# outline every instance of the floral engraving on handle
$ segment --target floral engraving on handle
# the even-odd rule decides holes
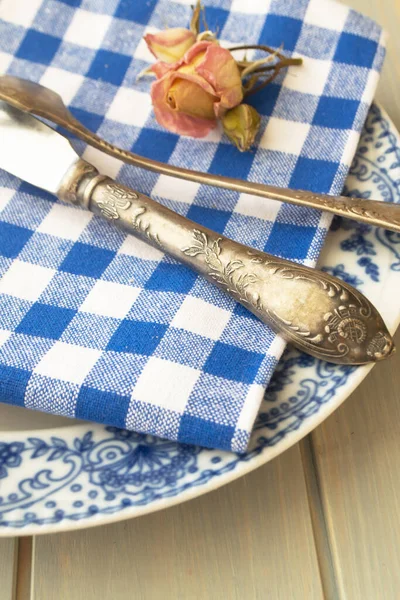
[[[332,312],[330,312],[324,315],[324,321],[326,321],[325,331],[328,335],[328,340],[333,343],[337,341],[340,337],[347,339],[360,344],[366,339],[367,333],[367,328],[364,322],[359,317],[359,307],[353,304],[346,306],[340,306]]]
[[[129,191],[123,187],[115,183],[109,183],[106,187],[106,193],[100,198],[95,201],[100,209],[102,215],[106,218],[112,220],[120,219],[119,210],[126,210],[131,207],[132,201],[138,199],[139,195],[133,191]]]
[[[343,287],[339,281],[335,281],[325,277],[323,273],[316,271],[315,273],[306,268],[299,265],[295,267],[283,265],[274,261],[268,260],[263,256],[249,250],[248,255],[252,257],[251,262],[258,264],[264,264],[269,266],[271,270],[271,273],[285,279],[303,280],[318,284],[326,291],[328,296],[332,298],[338,295],[341,301],[347,301],[349,298],[349,292]]]
[[[221,250],[220,243],[222,238],[218,238],[210,245],[207,237],[205,233],[195,229],[193,232],[193,239],[192,246],[182,248],[182,252],[189,257],[195,257],[202,254],[209,269],[208,276],[225,287],[227,291],[235,295],[240,302],[246,303],[258,310],[262,310],[259,294],[255,289],[251,290],[251,286],[259,282],[258,276],[252,272],[243,271],[245,264],[240,260],[229,261],[225,266],[220,259]]]
[[[144,206],[140,206],[134,209],[136,211],[133,215],[131,219],[132,224],[137,231],[141,236],[145,237],[147,241],[151,243],[152,245],[156,245],[162,248],[162,244],[157,233],[153,233],[149,223],[146,224],[141,217],[148,211]]]
[[[272,315],[275,317],[284,325],[292,332],[297,336],[299,336],[304,340],[312,344],[319,345],[324,339],[324,335],[320,334],[313,335],[311,331],[307,328],[303,328],[297,325],[293,324],[293,321],[287,320],[282,317],[275,311],[270,311],[266,309],[270,316]]]
[[[379,331],[370,342],[367,347],[367,354],[373,358],[380,359],[386,356],[391,353],[392,349],[392,345],[391,341],[385,333]]]

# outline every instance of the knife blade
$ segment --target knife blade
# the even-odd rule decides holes
[[[0,102],[0,164],[1,168],[33,185],[56,195],[65,174],[72,165],[78,161],[79,157],[76,153],[67,139],[38,119],[32,117],[28,114],[19,110],[4,102]]]
[[[298,348],[321,359],[340,364],[363,364],[384,359],[391,355],[394,349],[393,341],[377,309],[359,291],[342,281],[325,273],[267,254],[238,243],[190,221],[140,193],[126,187],[99,173],[93,166],[79,158],[66,138],[35,117],[0,101],[0,167],[20,178],[59,197],[60,199],[88,209],[131,234],[166,252],[203,275],[210,281],[221,288]]]

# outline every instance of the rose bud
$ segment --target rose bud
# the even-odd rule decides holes
[[[181,58],[190,47],[194,45],[196,41],[196,37],[194,33],[184,28],[173,28],[154,34],[147,34],[144,38],[149,49],[156,58],[167,63],[173,63]]]
[[[181,60],[173,64],[158,62],[151,68],[158,78],[152,85],[151,94],[156,118],[159,124],[177,134],[188,135],[195,137],[203,137],[216,126],[217,119],[222,117],[227,110],[237,105],[242,101],[243,95],[241,79],[238,67],[230,52],[213,42],[203,41],[197,43],[189,49]]]
[[[237,147],[242,152],[250,149],[254,142],[255,138],[260,126],[260,117],[257,111],[252,107],[246,104],[241,104],[226,112],[222,120],[224,131],[228,137]]]

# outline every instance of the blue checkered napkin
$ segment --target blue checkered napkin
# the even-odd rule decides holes
[[[284,347],[283,341],[232,299],[167,256],[124,234],[89,213],[57,202],[54,198],[0,171],[0,400],[12,404],[131,429],[185,442],[244,452],[265,388]],[[304,66],[283,74],[252,100],[263,118],[256,151],[241,154],[217,131],[200,141],[179,137],[159,128],[152,113],[148,81],[136,78],[152,59],[143,40],[144,33],[188,24],[191,0],[2,0],[0,4],[0,70],[35,80],[58,91],[77,117],[101,136],[134,152],[178,165],[272,184],[335,194],[341,191],[374,92],[384,56],[381,29],[373,22],[331,0],[206,0],[209,27],[218,31],[223,44],[264,43],[285,48],[286,53],[304,57]],[[204,187],[132,168],[77,143],[78,150],[104,171],[201,224],[254,247],[310,266],[315,264],[331,219],[327,215],[247,195]]]

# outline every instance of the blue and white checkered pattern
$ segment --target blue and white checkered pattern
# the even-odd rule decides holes
[[[185,442],[244,452],[265,389],[284,346],[283,341],[234,301],[180,264],[84,211],[57,202],[52,197],[0,171],[0,400],[8,403],[127,428]],[[265,43],[304,58],[304,66],[292,68],[251,99],[263,118],[256,151],[240,154],[218,130],[202,140],[183,139],[160,128],[152,113],[148,80],[137,81],[137,75],[153,60],[142,38],[146,32],[188,24],[191,0],[2,0],[0,6],[0,71],[32,79],[56,90],[79,119],[102,137],[142,155],[191,168],[273,184],[335,194],[341,191],[375,89],[384,55],[381,30],[376,24],[332,0],[221,0],[205,2],[208,23],[226,44]],[[314,211],[160,176],[125,165],[77,142],[76,146],[85,158],[122,182],[148,194],[187,217],[248,245],[304,264],[315,265],[331,218]]]

